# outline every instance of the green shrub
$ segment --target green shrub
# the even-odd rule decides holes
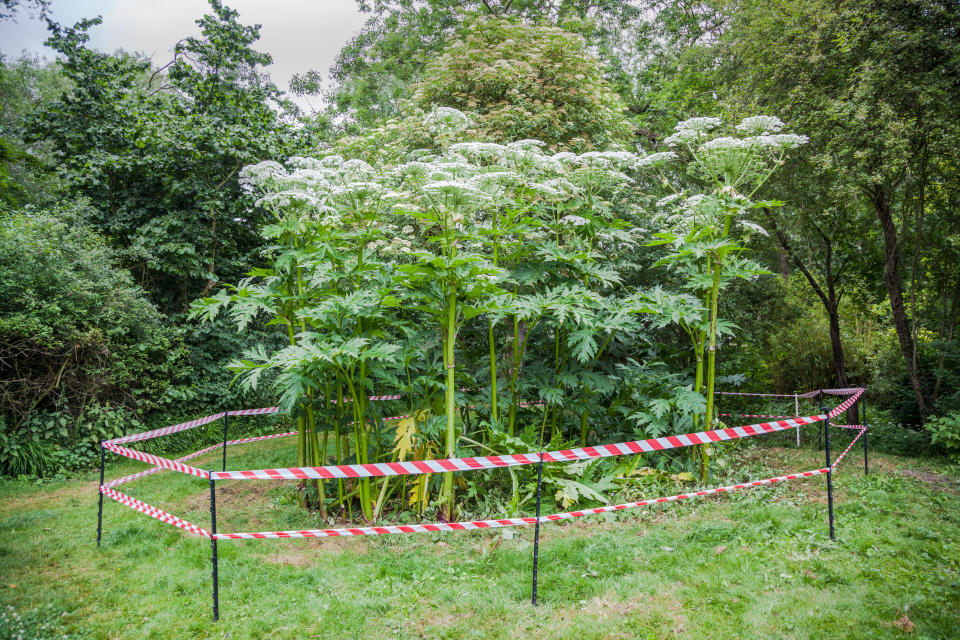
[[[932,418],[926,423],[926,429],[932,433],[931,442],[944,449],[951,458],[956,461],[960,461],[960,412],[954,412],[948,414]]]
[[[116,435],[139,423],[136,415],[155,408],[181,364],[185,351],[179,330],[169,326],[126,271],[117,266],[117,257],[102,238],[83,222],[91,209],[81,201],[44,210],[26,209],[0,217],[0,415],[3,419],[0,437],[0,473],[46,474],[65,461],[55,450],[66,449],[76,455],[66,461],[74,463],[89,457],[98,440]]]

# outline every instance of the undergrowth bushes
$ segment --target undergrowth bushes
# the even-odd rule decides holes
[[[261,335],[254,326],[244,337],[215,323],[204,327],[183,327],[160,313],[120,263],[118,253],[86,223],[92,208],[83,200],[44,209],[28,208],[0,216],[0,474],[46,476],[95,465],[98,459],[97,442],[122,434],[156,428],[221,410],[273,404],[270,397],[230,386],[231,376],[222,363],[234,357],[248,339]],[[161,447],[178,444],[161,442]]]

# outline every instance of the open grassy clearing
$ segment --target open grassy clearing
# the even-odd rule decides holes
[[[859,447],[842,463],[836,477],[837,543],[828,540],[823,477],[735,494],[543,527],[541,534],[540,608],[529,605],[532,528],[517,529],[511,540],[496,532],[371,537],[352,539],[236,541],[220,543],[221,621],[210,621],[210,544],[107,500],[103,550],[95,549],[96,477],[40,485],[22,480],[0,483],[0,600],[22,612],[52,604],[62,631],[83,638],[341,638],[638,638],[951,638],[960,622],[960,489],[957,470],[936,462],[872,454],[872,476],[864,478]],[[219,531],[276,529],[309,526],[287,485],[264,482],[224,482],[218,489]],[[205,482],[173,473],[160,473],[120,489],[205,527],[210,523]],[[821,451],[757,446],[751,443],[739,450],[735,481],[821,466]],[[252,468],[282,463],[289,457],[289,442],[269,441],[231,449],[231,468]],[[108,466],[108,479],[143,468],[142,464],[122,462]],[[197,460],[198,466],[213,466],[218,452]]]

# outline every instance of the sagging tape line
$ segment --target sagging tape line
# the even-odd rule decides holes
[[[239,480],[332,479],[410,475],[491,469],[539,463],[541,456],[539,452],[520,454],[399,462],[251,470],[210,472],[209,477],[216,480],[227,479]],[[643,453],[737,439],[788,429],[826,419],[825,414],[815,416],[801,417],[709,431],[669,436],[651,439],[548,452],[542,454],[543,462],[565,462]]]
[[[409,525],[397,525],[349,528],[282,531],[247,533],[218,533],[213,537],[218,540],[304,538],[336,537],[475,530],[532,525],[539,520],[535,517],[522,517],[490,520]],[[830,469],[822,468],[814,470],[688,493],[628,503],[548,515],[538,518],[541,523],[552,522],[670,502],[757,487],[827,473]]]

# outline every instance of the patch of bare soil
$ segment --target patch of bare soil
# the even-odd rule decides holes
[[[899,471],[901,476],[918,480],[928,484],[936,489],[953,493],[960,493],[960,480],[949,476],[941,475],[926,471],[916,471],[908,469],[903,469]]]

